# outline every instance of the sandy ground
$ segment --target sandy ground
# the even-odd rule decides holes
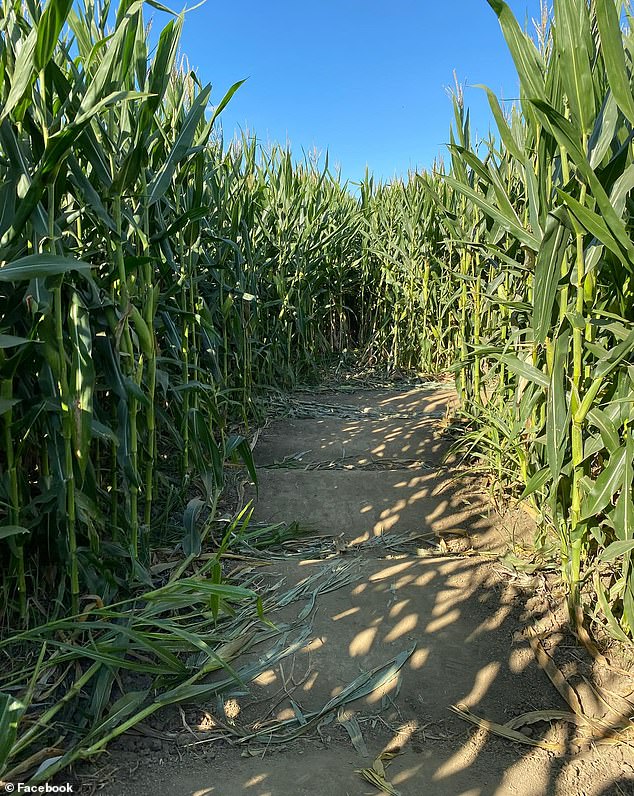
[[[408,796],[517,796],[634,794],[634,751],[626,745],[579,744],[572,723],[542,720],[516,727],[525,743],[505,739],[464,720],[450,708],[457,705],[499,725],[534,710],[571,711],[536,660],[525,631],[530,627],[549,633],[543,644],[577,689],[584,709],[596,713],[604,708],[588,684],[624,690],[628,684],[599,669],[561,628],[561,616],[546,575],[517,572],[499,558],[508,550],[519,552],[535,531],[531,518],[516,508],[497,514],[474,475],[449,458],[443,418],[456,399],[451,390],[413,390],[299,395],[293,416],[274,420],[260,433],[255,451],[261,478],[254,520],[298,522],[312,531],[311,539],[263,568],[262,588],[283,581],[288,587],[310,578],[325,585],[315,599],[289,604],[268,618],[278,624],[310,624],[310,634],[297,650],[222,704],[186,706],[181,715],[160,719],[153,735],[125,737],[80,778],[81,783],[109,796],[240,796],[358,796],[388,792]],[[371,672],[383,681],[373,690],[330,711],[323,708]],[[206,742],[205,729],[222,720],[233,734],[227,741]],[[555,743],[554,752],[526,744]],[[159,732],[180,726],[180,735]],[[255,728],[260,735],[244,740]]]

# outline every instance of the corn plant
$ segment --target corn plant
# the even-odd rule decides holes
[[[452,144],[453,168],[443,181],[480,213],[486,224],[470,240],[484,246],[493,267],[487,275],[472,262],[465,271],[485,286],[484,300],[493,316],[506,321],[492,333],[472,330],[456,370],[476,388],[465,396],[471,416],[481,415],[477,438],[505,457],[513,447],[517,480],[525,484],[524,495],[540,493],[545,517],[561,540],[562,576],[568,585],[571,616],[579,622],[581,585],[592,578],[609,631],[623,639],[633,630],[630,510],[632,478],[631,410],[633,394],[631,376],[632,329],[631,274],[634,263],[628,205],[632,185],[631,148],[632,102],[631,31],[619,28],[619,5],[610,0],[589,4],[580,0],[561,0],[555,3],[553,20],[540,43],[535,44],[519,27],[505,3],[491,0],[520,75],[521,109],[506,117],[491,91],[489,97],[501,140],[488,146],[483,158],[466,138]],[[477,389],[481,367],[493,388],[484,395]]]

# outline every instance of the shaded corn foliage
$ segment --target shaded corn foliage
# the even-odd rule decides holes
[[[411,173],[409,180],[376,185],[369,175],[360,186],[360,210],[363,220],[361,255],[364,294],[362,322],[363,338],[376,362],[391,362],[396,366],[428,373],[445,371],[453,361],[460,325],[459,293],[446,268],[442,243],[445,233],[435,208],[438,197],[428,189],[423,177]]]
[[[500,480],[519,484],[525,498],[532,495],[560,545],[563,578],[568,587],[571,617],[581,623],[581,588],[590,582],[594,617],[619,639],[631,638],[634,627],[634,577],[631,555],[634,545],[632,517],[634,350],[632,286],[633,259],[631,190],[634,186],[632,68],[632,35],[629,18],[615,1],[557,0],[552,19],[545,15],[536,42],[521,30],[505,2],[491,0],[520,76],[521,103],[505,116],[494,94],[488,92],[500,139],[473,145],[469,132],[469,119],[459,94],[454,97],[455,121],[450,143],[451,167],[420,179],[434,200],[433,213],[443,230],[433,253],[448,302],[443,305],[460,327],[442,326],[452,344],[463,407],[472,422],[470,437],[474,450],[496,469]]]
[[[214,121],[240,84],[235,84],[211,111],[211,89],[176,59],[184,16],[174,16],[157,35],[149,32],[140,3],[40,1],[3,3],[0,13],[0,363],[0,546],[2,553],[2,653],[17,661],[0,685],[0,777],[44,779],[80,757],[90,757],[111,740],[163,706],[218,693],[238,678],[228,662],[254,640],[268,638],[256,592],[226,580],[220,560],[228,542],[241,535],[262,537],[262,531],[247,531],[249,513],[241,518],[210,561],[198,559],[214,528],[227,460],[238,459],[255,478],[249,445],[231,428],[254,417],[253,395],[266,385],[289,386],[313,373],[320,356],[349,347],[357,322],[348,299],[357,297],[357,274],[346,269],[358,244],[358,206],[338,178],[312,160],[299,165],[280,147],[261,154],[255,141],[243,140],[225,148],[214,132]],[[156,559],[165,528],[180,541],[182,560],[166,569]],[[139,693],[124,694],[130,675],[146,677]],[[229,680],[210,685],[200,681],[223,668]]]
[[[255,140],[235,142],[225,150],[212,133],[214,121],[239,84],[233,86],[211,115],[208,111],[211,88],[175,61],[183,17],[174,17],[150,44],[139,2],[124,2],[115,10],[106,2],[81,6],[51,0],[43,10],[39,3],[2,5],[2,62],[0,272],[0,380],[3,440],[2,479],[2,544],[11,554],[9,578],[4,581],[4,603],[11,606],[16,589],[23,619],[39,582],[58,585],[61,605],[68,593],[75,612],[82,588],[109,600],[126,582],[147,582],[151,528],[165,505],[155,506],[157,492],[175,487],[164,471],[181,473],[177,488],[197,477],[204,484],[200,500],[212,505],[222,485],[225,458],[251,455],[243,439],[227,434],[227,422],[251,417],[253,388],[265,385],[285,386],[310,375],[321,355],[348,347],[357,321],[347,301],[356,295],[357,273],[347,271],[358,230],[356,202],[326,165],[293,163],[290,153],[276,147],[261,156]],[[185,511],[184,549],[189,553],[200,548],[190,511]]]
[[[460,87],[453,98],[455,120],[450,133],[448,165],[439,164],[432,172],[377,186],[369,175],[361,186],[360,211],[363,217],[361,257],[366,295],[376,297],[364,314],[365,338],[377,360],[430,373],[451,366],[470,428],[466,443],[503,484],[512,484],[540,509],[547,532],[541,542],[558,539],[563,581],[568,585],[570,613],[575,622],[582,622],[581,589],[587,584],[594,618],[619,640],[631,639],[634,628],[634,529],[632,517],[634,361],[632,204],[634,99],[632,94],[633,46],[629,9],[618,1],[557,0],[551,18],[545,9],[533,39],[521,30],[505,2],[490,0],[520,76],[521,101],[506,114],[492,91],[486,89],[497,128],[496,138],[474,143]]]

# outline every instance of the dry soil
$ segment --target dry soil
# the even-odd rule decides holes
[[[248,693],[219,704],[188,706],[175,722],[190,729],[176,741],[156,724],[154,736],[128,736],[81,776],[83,785],[97,787],[104,796],[358,796],[388,792],[409,796],[583,796],[634,794],[634,754],[628,745],[577,745],[572,724],[555,721],[530,722],[519,728],[525,744],[500,737],[465,720],[450,708],[457,705],[500,725],[532,710],[570,710],[537,661],[525,634],[529,627],[550,633],[543,643],[572,682],[575,676],[585,708],[599,710],[587,683],[596,680],[625,692],[623,678],[615,684],[560,627],[559,595],[552,593],[547,573],[526,574],[500,559],[509,550],[519,554],[536,529],[531,519],[517,508],[496,512],[479,480],[449,452],[445,417],[456,401],[452,390],[420,387],[413,390],[294,395],[289,416],[272,420],[260,433],[255,449],[260,481],[255,521],[300,521],[311,537],[264,568],[263,583],[296,584],[327,571],[335,574],[332,591],[325,589],[312,604],[293,603],[270,617],[275,622],[310,621],[311,631],[301,649],[251,682]],[[405,657],[402,668],[377,689],[306,726],[302,723],[359,678]],[[274,733],[251,742],[206,741],[206,730],[222,724],[243,734],[272,720],[287,721],[293,738],[280,745]],[[526,744],[544,741],[557,744],[558,752]],[[371,784],[369,769],[382,776],[389,785]]]

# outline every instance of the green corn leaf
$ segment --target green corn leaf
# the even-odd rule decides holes
[[[112,232],[116,234],[116,226],[112,218],[107,211],[98,192],[93,186],[73,154],[69,154],[67,161],[70,170],[72,174],[72,180],[75,184],[79,193],[86,205],[89,205],[92,211],[107,227]]]
[[[20,403],[20,399],[14,399],[0,398],[0,416],[6,414],[13,409],[13,407]]]
[[[61,150],[64,151],[69,148],[69,140],[71,137],[75,140],[79,132],[83,132],[83,129],[89,121],[110,107],[123,103],[148,98],[148,93],[133,91],[115,91],[110,93],[77,115],[72,124],[67,127],[50,140],[62,142]],[[46,161],[53,159],[53,155],[49,153],[46,156]]]
[[[178,163],[187,155],[192,145],[198,127],[203,118],[211,91],[211,86],[207,85],[198,95],[193,102],[178,136],[168,156],[148,187],[148,201],[150,205],[155,203],[164,195]]]
[[[43,13],[37,25],[37,37],[34,54],[34,68],[38,73],[46,66],[51,58],[59,37],[73,4],[73,0],[48,0]]]
[[[78,110],[78,117],[86,117],[103,100],[104,96],[111,94],[113,86],[117,85],[116,74],[126,74],[129,66],[136,29],[136,15],[141,11],[143,4],[142,0],[137,0],[128,8],[125,20],[119,25],[109,42],[98,68],[89,83]]]
[[[33,28],[22,43],[22,47],[16,59],[13,75],[10,85],[10,89],[0,115],[0,123],[5,120],[21,101],[32,85],[35,78],[34,58],[37,39],[37,29]]]
[[[212,210],[209,206],[200,206],[202,207],[193,208],[182,214],[175,219],[170,226],[156,234],[150,239],[150,243],[157,243],[165,239],[174,235],[181,230],[185,228],[189,224],[207,217],[211,214]]]
[[[628,73],[618,12],[615,0],[595,0],[596,17],[601,43],[601,49],[611,91],[619,107],[632,126],[634,124],[634,98],[632,94],[631,79]]]
[[[84,476],[90,459],[90,445],[92,433],[93,398],[96,376],[92,355],[92,330],[90,325],[89,314],[76,291],[72,295],[69,317],[69,331],[73,345],[72,352],[70,378],[70,387],[72,398],[72,431],[74,451],[81,475]]]
[[[223,97],[221,101],[215,109],[209,124],[213,125],[216,120],[239,88],[246,82],[246,78],[242,80],[238,81],[232,85]]]
[[[624,621],[630,631],[634,628],[634,591],[632,590],[631,583],[627,582],[625,586],[622,597],[623,603],[623,615]],[[624,566],[631,579],[631,569],[628,561],[624,561]]]
[[[551,476],[551,471],[550,467],[546,466],[537,471],[529,478],[523,491],[520,496],[520,500],[525,499],[539,490],[546,484]]]
[[[610,633],[613,637],[629,645],[630,641],[620,626],[613,613],[603,585],[600,580],[599,573],[595,570],[593,577],[594,590],[596,594],[603,614],[608,622],[607,626]]]
[[[521,30],[509,6],[501,0],[487,0],[498,17],[499,22],[519,76],[522,88],[528,98],[546,100],[543,65],[535,46],[528,36]]]
[[[256,494],[258,486],[258,479],[257,472],[253,458],[253,453],[247,440],[243,437],[239,435],[232,435],[227,440],[225,447],[225,453],[227,457],[237,454],[247,470],[253,482],[256,486]]]
[[[169,22],[161,32],[147,82],[147,99],[139,109],[136,123],[135,144],[129,151],[122,164],[118,174],[113,183],[113,190],[123,193],[127,186],[133,185],[138,178],[142,168],[148,157],[148,140],[154,131],[154,116],[163,101],[173,71],[184,18],[181,13],[178,18]],[[141,59],[140,72],[146,69],[146,57],[144,53]],[[141,16],[138,23],[142,24]],[[143,41],[140,36],[138,41]]]
[[[117,458],[125,476],[130,483],[137,487],[141,487],[141,480],[138,472],[134,465],[131,442],[131,434],[129,406],[127,402],[127,391],[126,393],[126,400],[119,400],[117,408],[117,420],[118,418],[117,431],[118,443],[116,447]]]
[[[496,123],[497,129],[506,148],[518,162],[524,163],[524,154],[515,139],[503,112],[496,95],[486,86],[482,85],[477,85],[474,87],[483,89],[486,92],[490,107]]]
[[[569,334],[562,333],[555,340],[552,372],[548,389],[546,405],[546,448],[548,464],[553,482],[557,484],[563,465],[567,440],[567,433],[569,422],[569,411],[566,398],[565,387],[565,364],[568,356]]]
[[[533,316],[534,331],[537,342],[544,342],[551,329],[551,322],[553,310],[557,297],[557,287],[561,272],[561,267],[569,238],[569,232],[567,228],[562,222],[560,212],[556,211],[548,215],[544,237],[536,259],[533,300],[534,301]]]
[[[134,713],[139,711],[141,707],[148,697],[150,691],[132,691],[125,694],[112,704],[107,714],[102,721],[96,724],[88,735],[83,740],[84,745],[88,745],[99,737],[108,733],[120,725]]]
[[[614,510],[610,517],[611,523],[618,538],[632,540],[634,537],[634,502],[632,498],[632,489],[631,487],[632,475],[630,467],[629,478],[627,471],[624,477],[624,485],[617,499]]]
[[[181,542],[185,556],[195,555],[196,556],[200,554],[202,547],[201,535],[197,527],[197,521],[200,514],[205,505],[205,501],[199,498],[192,498],[188,503],[183,514],[183,525],[186,532]]]
[[[0,334],[0,349],[6,349],[10,348],[19,347],[34,342],[39,342],[37,341],[33,341],[27,338],[21,337],[14,335]]]
[[[623,540],[634,540],[634,502],[632,498],[632,492],[634,449],[634,435],[628,431],[626,443],[626,458],[623,485],[610,519],[614,528],[617,538]]]
[[[90,265],[74,258],[42,253],[28,256],[9,263],[0,268],[0,282],[15,282],[28,281],[32,279],[43,278],[65,274],[74,271],[87,275],[90,273]]]
[[[509,367],[512,372],[533,383],[543,387],[549,387],[550,381],[548,377],[544,372],[539,370],[532,365],[511,354],[499,355],[498,359]]]
[[[588,422],[598,428],[604,445],[611,455],[620,447],[620,440],[618,432],[615,425],[605,411],[597,407],[593,407],[587,414]]]
[[[531,102],[539,112],[561,147],[566,149],[578,170],[586,180],[604,220],[612,235],[618,242],[627,258],[626,263],[630,270],[634,270],[634,245],[623,221],[617,214],[599,179],[591,167],[585,154],[582,149],[579,133],[569,120],[559,113],[547,103],[535,100]]]
[[[595,126],[588,143],[589,162],[592,168],[595,169],[600,166],[610,147],[616,135],[619,118],[618,108],[613,96],[610,92],[605,99],[600,112],[595,122]]]
[[[626,167],[622,173],[615,182],[610,193],[610,201],[615,210],[617,216],[622,217],[625,211],[627,197],[634,188],[634,163]]]
[[[604,377],[613,371],[630,353],[634,348],[634,330],[629,333],[628,337],[607,353],[597,364],[594,370],[593,379]]]
[[[611,455],[607,465],[594,483],[589,493],[582,502],[581,521],[595,516],[606,508],[616,491],[622,487],[624,474],[626,469],[626,448],[624,445]]]
[[[177,15],[176,12],[171,9],[167,6],[161,3],[156,0],[144,0],[148,5],[162,12],[175,16]],[[187,9],[192,11],[196,6]]]
[[[557,188],[557,193],[559,197],[568,207],[572,214],[583,227],[605,246],[615,254],[627,268],[631,270],[632,266],[624,256],[618,241],[609,229],[602,217],[582,204],[576,199],[562,190]]]
[[[152,64],[150,69],[148,90],[152,97],[148,102],[148,109],[153,113],[160,105],[169,84],[169,78],[173,71],[184,19],[182,14],[175,19],[169,22],[161,32]],[[140,117],[140,124],[145,118]]]
[[[534,251],[539,251],[539,242],[537,238],[526,230],[521,226],[517,224],[515,217],[506,215],[498,208],[480,194],[467,185],[449,176],[445,176],[444,181],[479,207],[489,216],[498,223],[501,227],[514,236],[524,244]]]
[[[589,134],[594,126],[596,112],[595,108],[594,85],[591,66],[594,57],[587,4],[578,0],[554,0],[555,25],[554,34],[555,46],[559,56],[558,65],[561,77],[572,110],[579,124],[582,133]]]
[[[533,234],[538,238],[543,246],[544,228],[545,225],[542,220],[540,193],[540,188],[537,177],[534,172],[532,163],[526,157],[524,165],[524,174],[530,222]]]
[[[193,408],[189,410],[188,421],[193,442],[193,449],[198,457],[198,465],[201,470],[208,470],[210,463],[216,488],[221,488],[223,482],[224,464],[222,451],[211,430],[209,420],[200,410]]]
[[[162,587],[143,594],[143,600],[154,601],[165,598],[184,597],[191,603],[192,598],[199,602],[206,601],[210,595],[218,595],[224,600],[236,601],[257,599],[257,594],[252,590],[244,587],[236,586],[225,583],[218,584],[206,579],[193,577],[174,581]],[[161,626],[159,622],[155,620],[156,626]]]
[[[13,696],[5,693],[0,693],[0,776],[6,769],[6,765],[16,741],[19,724],[22,717],[26,709],[25,705]]]
[[[471,167],[476,174],[484,181],[487,186],[491,183],[491,175],[484,164],[482,162],[475,154],[464,147],[450,144],[448,147],[451,151],[459,156],[467,165]]]
[[[236,682],[243,686],[245,685],[241,677],[228,662],[216,653],[199,635],[190,632],[171,622],[157,622],[157,627],[162,627],[173,636],[185,642],[204,653],[207,660],[213,664],[211,671],[217,670],[221,668],[227,671]],[[219,590],[223,587],[219,586]]]
[[[606,563],[611,562],[623,556],[627,553],[634,551],[634,539],[614,541],[604,549],[599,557],[602,562]]]
[[[0,539],[6,539],[17,536],[25,535],[31,533],[28,529],[21,526],[11,525],[7,525],[3,526],[0,526]]]
[[[21,201],[9,231],[5,237],[12,241],[21,232],[26,224],[32,217],[42,199],[46,189],[46,185],[50,175],[58,170],[75,142],[84,134],[86,128],[93,117],[111,105],[137,99],[146,96],[135,92],[113,92],[89,108],[72,123],[67,125],[50,137],[44,154],[34,175],[26,195]]]

